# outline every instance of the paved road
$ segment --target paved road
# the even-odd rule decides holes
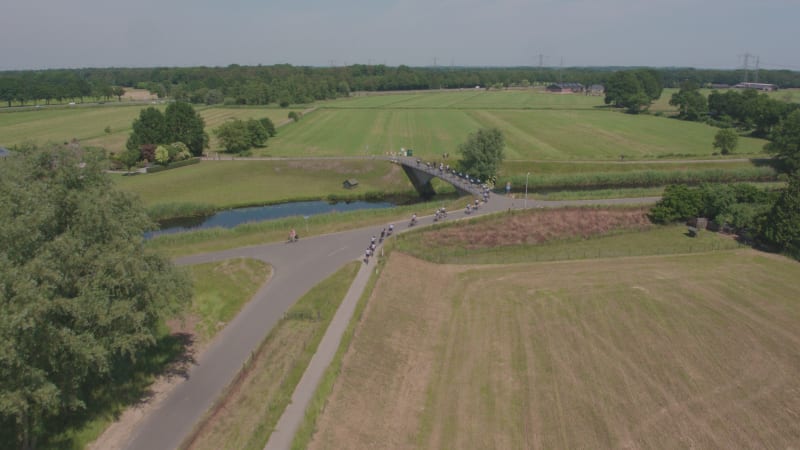
[[[240,257],[249,257],[268,262],[273,265],[274,275],[270,282],[261,288],[237,316],[222,330],[189,373],[189,378],[177,386],[151,415],[136,427],[126,448],[134,450],[170,450],[176,448],[231,381],[247,359],[288,308],[312,287],[333,273],[346,263],[361,258],[371,236],[379,233],[381,227],[374,226],[345,232],[300,239],[298,243],[278,243],[234,249],[176,259],[177,264],[188,265]],[[656,197],[633,199],[592,200],[574,201],[527,201],[528,208],[557,207],[576,205],[597,205],[653,203]],[[331,337],[320,346],[319,354],[332,357],[338,345],[341,333],[349,320],[348,314],[346,320],[338,319],[330,328]],[[523,207],[525,203],[522,199],[513,200],[500,196],[494,196],[489,203],[481,207],[477,215]],[[306,405],[298,401],[293,404],[293,409],[301,412],[289,421],[280,423],[281,435],[292,438]],[[295,394],[309,399],[322,372],[302,377],[313,382],[300,385]],[[463,210],[449,212],[447,221],[464,217]],[[433,224],[432,216],[420,217],[418,227]],[[360,272],[354,284],[365,283],[366,276]],[[404,232],[408,223],[396,223],[397,232]],[[313,370],[323,371],[328,364],[315,364]]]

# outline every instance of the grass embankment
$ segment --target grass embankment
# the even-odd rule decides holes
[[[235,385],[229,387],[221,402],[215,406],[196,431],[192,444],[182,447],[194,450],[227,448],[248,449],[262,449],[278,420],[291,399],[292,394],[316,350],[320,341],[360,267],[360,263],[354,262],[347,265],[330,277],[314,287],[289,309],[286,314],[259,346],[240,374]]]
[[[66,431],[44,443],[42,448],[84,450],[89,443],[93,442],[129,407],[138,403],[148,395],[148,390],[158,376],[181,376],[187,369],[193,358],[190,347],[194,344],[202,345],[213,337],[242,307],[268,278],[272,268],[262,262],[248,259],[235,259],[189,267],[194,287],[193,301],[186,312],[186,317],[170,319],[170,326],[162,325],[159,330],[156,345],[139,356],[135,363],[119,369],[113,376],[114,382],[103,389],[94,390],[87,404],[87,410],[80,423],[73,424]],[[196,322],[197,328],[191,328]]]
[[[709,232],[701,232],[697,238],[686,237],[686,228],[682,226],[657,226],[650,224],[644,208],[595,208],[586,207],[549,210],[518,211],[507,214],[471,219],[465,223],[450,222],[398,236],[397,248],[424,260],[441,263],[476,264],[493,264],[648,255],[703,252],[741,247],[734,239]]]
[[[148,241],[146,245],[150,249],[172,257],[201,253],[286,240],[290,229],[295,228],[302,239],[313,236],[348,230],[361,227],[405,223],[414,211],[420,215],[432,214],[442,204],[452,211],[463,206],[464,200],[443,199],[435,201],[386,209],[367,210],[313,215],[306,220],[301,216],[244,224],[230,229],[216,228],[158,236]]]
[[[196,329],[199,338],[203,341],[208,341],[231,320],[237,315],[244,305],[271,276],[272,270],[268,264],[254,259],[237,258],[220,262],[202,264],[190,266],[194,289],[194,293],[191,311],[199,320]]]
[[[151,174],[128,176],[117,175],[112,177],[119,189],[139,195],[144,204],[160,218],[192,215],[192,211],[203,213],[211,209],[216,210],[247,206],[281,203],[289,201],[314,200],[329,198],[352,199],[396,193],[407,193],[412,186],[400,167],[382,160],[345,160],[283,161],[239,160],[235,161],[205,161],[188,167]],[[354,177],[360,182],[356,189],[343,189],[342,181]]]

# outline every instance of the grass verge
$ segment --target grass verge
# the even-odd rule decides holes
[[[194,296],[192,304],[192,312],[200,319],[196,329],[201,340],[209,340],[231,320],[235,317],[244,305],[269,278],[272,272],[272,267],[262,261],[246,258],[237,258],[225,261],[195,265],[190,267],[194,286]]]
[[[303,421],[295,434],[291,449],[296,450],[306,449],[311,441],[316,430],[317,419],[324,411],[327,401],[342,367],[342,358],[347,351],[353,339],[356,328],[361,320],[369,298],[379,277],[378,275],[383,269],[393,246],[393,240],[388,240],[384,245],[385,258],[379,259],[375,273],[371,276],[362,295],[359,300],[349,324],[343,335],[338,349],[331,363],[324,373],[316,390],[306,410]]]
[[[219,401],[202,420],[191,437],[181,448],[197,450],[223,448],[262,449],[269,437],[280,416],[290,401],[293,392],[315,352],[320,341],[360,267],[360,262],[348,264],[313,288],[288,310],[284,317],[261,343],[235,380],[220,397]]]

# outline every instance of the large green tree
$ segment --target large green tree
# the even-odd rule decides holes
[[[142,232],[152,225],[137,198],[116,190],[104,170],[106,165],[102,155],[68,146],[42,150],[31,150],[0,161],[0,269],[0,436],[3,448],[33,449],[42,437],[56,434],[53,423],[65,423],[87,406],[88,394],[113,381],[112,374],[156,342],[157,328],[165,317],[173,315],[190,301],[191,289],[187,276],[163,257],[144,250]]]
[[[241,153],[251,148],[252,144],[249,131],[246,123],[239,119],[234,119],[225,122],[215,129],[214,132],[227,152],[232,153]]]
[[[273,137],[277,135],[277,131],[275,126],[273,122],[270,118],[266,117],[258,120],[261,124],[266,130],[269,136],[269,137]]]
[[[133,130],[126,144],[126,148],[138,150],[143,145],[148,144],[152,144],[156,145],[167,142],[171,142],[167,130],[164,114],[159,110],[154,107],[149,107],[140,111],[139,117],[135,119],[132,126]]]
[[[165,112],[165,124],[168,140],[157,143],[162,144],[176,142],[182,142],[187,145],[193,155],[198,156],[202,155],[203,149],[208,146],[208,136],[204,130],[205,122],[195,110],[191,104],[183,102],[175,102],[168,105]]]
[[[685,120],[696,121],[700,120],[708,111],[708,102],[706,97],[701,93],[697,84],[691,81],[688,81],[681,84],[680,90],[672,95],[669,102],[670,105],[677,106],[679,110],[679,117]]]
[[[247,128],[251,146],[258,147],[263,147],[266,143],[269,136],[268,132],[265,128],[260,121],[253,119],[248,119],[246,122],[246,126]]]
[[[497,172],[503,160],[505,143],[503,134],[498,128],[491,128],[489,129],[481,129],[474,133],[470,134],[466,142],[462,143],[459,147],[459,151],[461,154],[460,166],[463,171],[482,180],[486,180],[497,174]]]
[[[657,73],[651,70],[641,69],[642,70],[624,71],[616,72],[608,78],[605,88],[605,96],[604,100],[605,104],[611,104],[617,107],[626,108],[627,112],[635,114],[643,110],[647,109],[652,102],[660,97],[663,88]]]
[[[791,173],[796,172],[800,170],[800,110],[795,110],[783,119],[773,130],[770,136],[772,141],[766,147],[767,151],[773,154],[781,163],[781,168],[784,172]]]
[[[762,237],[772,244],[792,255],[800,260],[800,172],[795,172],[791,177],[787,188],[781,195],[771,210],[767,215],[762,232]]]
[[[720,150],[720,154],[726,155],[732,153],[738,145],[738,135],[733,128],[722,128],[716,133],[713,144],[713,148]]]

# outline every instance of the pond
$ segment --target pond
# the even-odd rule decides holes
[[[372,202],[360,201],[329,203],[325,201],[305,201],[255,207],[240,208],[218,212],[211,216],[175,219],[161,222],[161,229],[144,233],[146,239],[161,235],[216,227],[231,228],[244,223],[261,221],[293,216],[308,216],[327,213],[352,211],[356,210],[389,208],[396,205],[389,202]]]

